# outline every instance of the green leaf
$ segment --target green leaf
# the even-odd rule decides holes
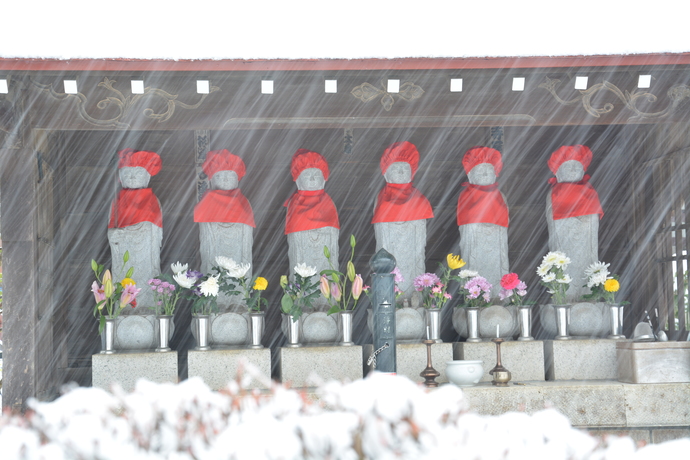
[[[99,334],[102,334],[106,323],[105,316],[101,316],[99,320]]]
[[[288,314],[289,314],[293,306],[293,299],[287,294],[286,294],[282,297],[281,302],[281,308],[283,313]]]
[[[336,304],[337,305],[333,305],[327,312],[327,315],[329,315],[340,312],[341,311],[340,307]]]
[[[91,267],[94,272],[95,273],[96,273],[98,268],[98,264],[93,258],[91,262]]]

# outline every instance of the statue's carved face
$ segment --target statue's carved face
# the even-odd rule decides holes
[[[410,183],[412,179],[412,175],[411,168],[410,164],[406,162],[393,162],[387,169],[384,175],[386,182],[394,184],[403,184]]]
[[[468,175],[468,179],[471,184],[478,185],[490,185],[496,182],[496,177],[495,170],[493,165],[489,163],[482,163],[475,166],[469,171]]]
[[[119,169],[119,178],[123,188],[132,189],[138,189],[147,187],[151,176],[144,167],[124,167]]]
[[[237,174],[235,171],[226,170],[224,171],[219,171],[214,174],[211,179],[211,188],[217,190],[228,190],[237,189],[239,182]]]
[[[325,184],[325,180],[322,171],[318,168],[308,168],[301,172],[297,178],[296,183],[298,190],[309,191],[314,191],[324,189]]]
[[[583,165],[579,161],[575,160],[568,160],[561,164],[558,169],[556,173],[556,177],[558,182],[577,182],[581,180],[584,176],[585,171]]]

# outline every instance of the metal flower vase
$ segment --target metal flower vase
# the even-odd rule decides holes
[[[425,319],[427,335],[427,340],[431,340],[435,343],[443,343],[440,337],[441,329],[440,324],[441,314],[441,310],[442,309],[438,308],[425,309]]]
[[[519,341],[533,341],[534,339],[531,335],[532,313],[532,305],[519,305],[518,308],[519,335],[517,339]]]
[[[169,352],[172,350],[169,346],[169,339],[171,327],[172,315],[162,315],[160,316],[156,316],[156,320],[158,324],[158,331],[157,340],[158,346],[155,350],[155,352]]]
[[[114,346],[115,334],[116,318],[110,317],[105,317],[105,323],[104,328],[102,332],[102,347],[101,354],[114,354],[115,350]]]
[[[479,307],[465,307],[466,313],[468,335],[466,341],[467,342],[481,342],[481,338],[479,336],[479,328],[478,321]]]
[[[249,348],[255,349],[259,349],[264,348],[262,344],[262,340],[264,331],[265,321],[265,312],[252,312],[249,314],[250,320],[250,341]]]
[[[557,334],[554,339],[557,340],[569,340],[572,338],[569,334],[569,330],[571,314],[571,305],[552,305],[555,310],[556,320]]]
[[[282,314],[286,325],[285,330],[287,341],[286,347],[293,348],[301,347],[303,345],[300,343],[301,337],[301,323],[300,318],[294,319],[292,315],[286,314]]]
[[[354,311],[350,310],[339,311],[338,321],[339,333],[341,340],[339,343],[340,346],[353,346],[354,344],[352,339],[353,333],[353,315]]]
[[[194,350],[205,351],[212,349],[209,344],[210,342],[210,315],[195,315],[195,329],[197,341],[197,345]]]
[[[626,338],[623,332],[623,325],[624,305],[618,304],[608,304],[609,310],[611,328],[610,331],[609,339],[624,339]]]

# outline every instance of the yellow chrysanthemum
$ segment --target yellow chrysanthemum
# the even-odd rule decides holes
[[[467,264],[461,259],[460,255],[455,255],[451,253],[450,252],[447,256],[447,261],[448,267],[452,270],[453,270],[461,268]]]
[[[133,279],[129,278],[125,278],[121,281],[121,285],[124,287],[130,285],[136,285],[135,281]]]
[[[604,285],[604,289],[608,292],[616,292],[619,290],[620,286],[619,282],[617,280],[613,279],[609,279],[605,281]]]
[[[253,287],[254,290],[258,290],[262,291],[267,289],[268,283],[267,279],[262,277],[257,277],[257,278]]]

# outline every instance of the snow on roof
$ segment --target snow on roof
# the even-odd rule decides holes
[[[553,56],[604,55],[690,52],[690,33],[675,20],[689,17],[690,3],[673,0],[640,1],[584,0],[561,2],[550,0],[498,0],[494,1],[426,0],[418,3],[387,0],[350,0],[346,3],[318,0],[197,0],[185,2],[177,0],[121,0],[106,2],[87,0],[36,0],[31,2],[6,2],[0,8],[3,19],[0,29],[0,58],[99,59],[168,59],[172,60],[269,59],[355,59],[359,58]]]

